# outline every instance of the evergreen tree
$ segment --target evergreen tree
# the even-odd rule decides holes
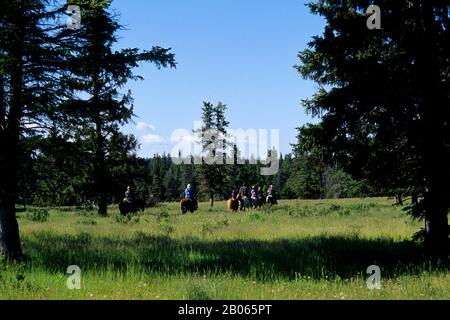
[[[442,256],[448,253],[448,211],[450,203],[450,191],[448,181],[450,177],[450,143],[449,74],[449,53],[448,2],[439,0],[397,1],[380,1],[376,4],[382,8],[383,30],[367,30],[366,25],[366,10],[371,2],[324,0],[309,4],[312,13],[325,17],[327,23],[323,35],[314,37],[308,48],[299,54],[301,63],[298,69],[303,77],[314,80],[321,88],[311,99],[304,102],[306,109],[314,115],[321,116],[321,143],[324,147],[326,157],[342,165],[345,170],[362,179],[368,179],[379,188],[392,189],[414,189],[418,200],[411,208],[411,213],[416,217],[424,218],[429,222],[426,242],[433,253]]]
[[[1,9],[0,16],[0,150],[0,207],[0,254],[12,258],[21,257],[21,249],[18,226],[15,213],[15,203],[18,195],[19,167],[19,159],[23,158],[24,152],[21,148],[20,140],[27,123],[46,119],[52,107],[59,97],[64,95],[55,73],[60,66],[62,50],[55,45],[58,41],[58,29],[46,23],[55,19],[59,10],[47,11],[51,3],[57,7],[57,1],[25,0],[8,1],[2,0],[0,4]]]
[[[116,170],[114,160],[111,155],[120,152],[114,144],[120,134],[120,126],[128,123],[133,115],[133,107],[131,93],[122,94],[118,91],[131,79],[140,79],[131,72],[141,61],[154,63],[159,67],[175,67],[174,56],[169,50],[155,47],[150,51],[141,52],[137,49],[126,49],[114,51],[113,47],[117,40],[116,33],[121,27],[117,20],[109,11],[110,1],[88,3],[81,1],[83,28],[78,34],[79,47],[73,51],[72,56],[69,62],[71,69],[70,78],[65,80],[73,90],[84,92],[88,98],[76,97],[70,101],[73,115],[81,121],[77,124],[80,129],[80,137],[84,143],[84,153],[89,157],[92,164],[93,189],[99,209],[99,214],[107,216],[107,208],[111,191],[110,187],[113,179],[113,174]],[[136,144],[132,137],[122,139],[121,151],[123,159],[127,154],[133,152]]]
[[[203,126],[200,130],[196,132],[197,136],[201,137],[204,157],[201,168],[204,190],[209,193],[210,205],[214,207],[214,201],[217,194],[223,195],[225,191],[223,187],[227,175],[226,172],[226,153],[227,143],[226,138],[228,123],[225,119],[225,115],[226,105],[219,102],[217,106],[213,106],[210,102],[204,102],[202,109]]]

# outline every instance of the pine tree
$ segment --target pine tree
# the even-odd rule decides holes
[[[301,63],[298,69],[302,76],[315,81],[321,88],[311,99],[304,102],[306,109],[314,115],[321,116],[320,144],[324,147],[326,157],[340,164],[354,176],[371,181],[377,188],[415,190],[417,200],[411,207],[412,216],[429,221],[425,240],[431,252],[444,257],[448,252],[448,210],[450,206],[449,169],[450,122],[449,73],[449,58],[450,54],[448,16],[448,1],[435,0],[403,1],[380,1],[376,4],[382,8],[383,30],[369,30],[365,27],[367,19],[366,11],[371,1],[344,1],[324,0],[309,4],[312,13],[324,16],[327,22],[323,35],[314,37],[308,48],[299,54]]]
[[[45,23],[54,19],[59,10],[47,11],[50,4],[58,5],[55,1],[25,0],[8,1],[2,0],[0,4],[1,9],[0,16],[0,144],[0,203],[0,254],[12,258],[21,257],[21,249],[19,231],[15,213],[15,203],[17,199],[18,191],[17,187],[19,179],[19,160],[24,154],[20,147],[20,140],[26,123],[46,119],[51,108],[62,94],[60,86],[55,75],[60,63],[61,50],[54,44],[58,42],[58,29]]]
[[[72,52],[72,57],[69,61],[71,72],[66,80],[69,86],[78,92],[83,91],[89,98],[74,97],[70,102],[72,115],[82,120],[78,123],[81,138],[85,141],[85,154],[90,157],[92,165],[93,189],[101,215],[106,215],[114,169],[114,160],[109,156],[115,152],[114,138],[120,134],[120,126],[128,123],[133,115],[133,101],[130,92],[122,94],[118,91],[131,79],[141,79],[131,71],[141,62],[151,62],[160,67],[175,67],[174,55],[167,50],[156,46],[150,51],[140,51],[136,49],[126,49],[114,51],[113,46],[117,42],[116,33],[121,27],[118,21],[109,11],[110,1],[104,1],[100,3],[88,3],[81,1],[83,28],[78,34],[79,47]],[[136,145],[132,138],[129,138],[122,151],[123,157],[128,153],[132,152]]]
[[[217,106],[213,106],[211,102],[204,102],[202,109],[203,127],[195,133],[201,138],[205,160],[202,161],[201,172],[203,180],[204,191],[209,193],[210,205],[214,207],[214,201],[217,194],[223,195],[225,191],[223,187],[227,175],[225,166],[226,160],[227,141],[226,139],[228,123],[225,118],[226,105],[219,102]]]

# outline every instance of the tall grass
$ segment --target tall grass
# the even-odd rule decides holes
[[[100,218],[89,210],[63,209],[50,209],[45,221],[32,221],[26,212],[19,215],[23,248],[28,260],[16,266],[0,261],[0,298],[7,299],[280,299],[450,299],[450,278],[447,264],[430,261],[419,246],[410,241],[411,235],[421,227],[388,201],[383,199],[347,199],[328,201],[282,201],[280,205],[271,209],[244,213],[228,213],[224,202],[211,209],[204,203],[195,214],[181,215],[177,204],[166,204],[127,218],[120,217],[116,208],[111,208],[110,218]],[[371,265],[379,265],[382,271],[382,290],[370,291],[366,285],[366,268]],[[82,271],[82,290],[68,290],[66,268],[71,265],[78,265]]]

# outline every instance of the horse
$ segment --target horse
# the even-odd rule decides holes
[[[239,209],[239,201],[235,199],[230,198],[227,203],[228,210],[233,212],[237,212]]]
[[[242,199],[241,196],[238,196],[239,206],[241,211],[246,211],[246,210],[250,211],[250,202],[249,198],[245,196]]]
[[[271,205],[271,206],[278,205],[278,201],[276,197],[274,196],[267,196],[266,200],[266,204]]]
[[[259,200],[260,202],[259,198],[251,198],[251,207],[254,211],[255,210],[259,207],[260,207],[259,204]]]
[[[185,198],[180,201],[180,205],[182,214],[186,214],[189,210],[189,212],[194,213],[197,209],[198,211],[198,204],[197,200],[193,200],[188,198]]]
[[[266,197],[264,196],[259,196],[257,201],[257,205],[258,209],[262,209],[264,205],[265,206],[266,204]]]
[[[142,200],[137,199],[135,200],[131,203],[127,201],[123,201],[126,199],[123,199],[119,204],[119,210],[121,214],[121,215],[125,216],[129,214],[130,213],[136,213],[140,211],[144,212],[145,208],[145,202]]]

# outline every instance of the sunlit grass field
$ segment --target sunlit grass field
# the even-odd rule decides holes
[[[181,215],[178,203],[163,204],[156,208],[146,209],[145,213],[124,218],[119,215],[117,208],[110,208],[110,217],[102,218],[91,211],[73,208],[50,209],[48,218],[37,211],[18,213],[23,249],[27,259],[24,263],[13,265],[0,261],[0,299],[146,299],[150,300],[173,299],[356,299],[450,299],[450,276],[448,266],[429,261],[420,247],[409,240],[422,226],[420,222],[413,222],[401,208],[392,205],[393,199],[348,199],[309,201],[298,200],[282,201],[277,208],[241,213],[228,213],[224,201],[211,208],[203,203],[195,214]],[[381,290],[368,290],[366,269],[371,265],[378,265],[381,269]],[[81,290],[67,289],[67,268],[72,265],[81,267]]]

